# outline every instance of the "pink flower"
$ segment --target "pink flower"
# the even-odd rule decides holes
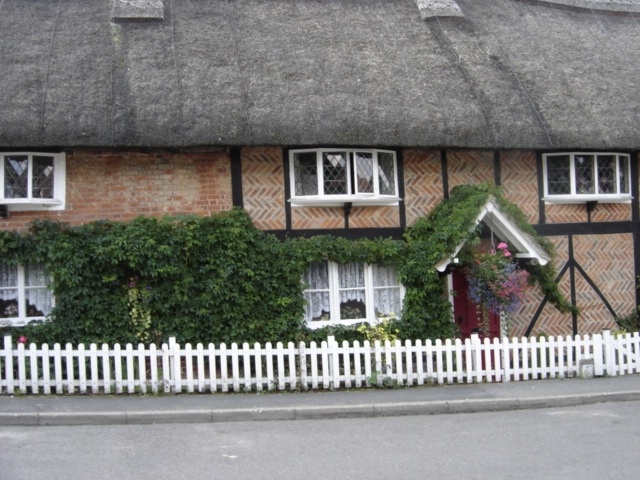
[[[513,255],[507,250],[504,251],[504,256],[506,257],[510,257]]]
[[[498,244],[497,248],[500,250],[504,250],[508,248],[508,245],[504,242],[502,242]]]
[[[18,338],[18,342],[22,344],[26,344],[28,340],[26,336],[23,335]]]

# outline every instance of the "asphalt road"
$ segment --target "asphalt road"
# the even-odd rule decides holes
[[[633,401],[556,408],[467,414],[373,418],[327,419],[310,421],[250,422],[190,424],[31,427],[0,427],[0,480],[44,479],[53,480],[86,479],[229,479],[459,479],[601,479],[605,478],[634,479],[639,477],[640,461],[637,451],[640,434],[640,402]]]

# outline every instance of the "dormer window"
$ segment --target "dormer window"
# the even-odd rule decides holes
[[[579,153],[574,153],[543,154],[544,180],[544,200],[550,203],[581,203],[591,201],[596,201],[606,203],[622,203],[631,201],[630,172],[630,158],[628,154],[610,153]]]
[[[290,151],[290,168],[291,202],[293,206],[311,205],[316,206],[335,206],[350,203],[357,205],[384,205],[399,203],[396,153],[392,151],[363,149],[309,149]]]
[[[0,153],[0,201],[0,205],[6,205],[9,211],[18,211],[51,209],[56,210],[63,209],[65,201],[65,155],[61,153],[52,154],[46,153],[14,152],[16,153]]]

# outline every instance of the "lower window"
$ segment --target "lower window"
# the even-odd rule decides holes
[[[49,314],[53,306],[53,297],[49,285],[49,279],[42,265],[37,264],[17,265],[11,265],[0,263],[0,325],[6,325],[21,326],[35,320],[44,320]]]
[[[304,274],[303,281],[307,287],[304,293],[306,302],[305,319],[310,327],[314,328],[332,324],[352,324],[366,321],[373,323],[380,319],[400,316],[402,306],[403,288],[400,284],[394,267],[386,265],[354,263],[341,264],[325,261],[312,263]]]

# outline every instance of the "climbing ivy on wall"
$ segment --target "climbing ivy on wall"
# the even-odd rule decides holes
[[[504,198],[500,189],[490,184],[458,186],[451,190],[450,197],[439,204],[429,215],[418,220],[413,227],[406,232],[407,252],[401,271],[402,280],[407,288],[402,322],[404,336],[414,336],[419,332],[427,332],[428,336],[452,335],[455,331],[451,316],[451,308],[446,295],[444,278],[439,276],[434,267],[438,262],[452,253],[458,245],[466,241],[468,246],[477,243],[481,232],[475,221],[480,209],[492,197],[496,199],[502,211],[524,231],[534,238],[551,258],[555,257],[555,250],[550,242],[535,232],[519,208]],[[564,313],[574,309],[561,292],[556,282],[557,273],[554,265],[550,262],[545,265],[527,265],[530,284],[537,284],[550,303]]]
[[[208,217],[139,218],[127,223],[100,221],[73,227],[55,221],[35,221],[27,233],[0,231],[0,255],[5,263],[42,262],[53,277],[52,287],[56,300],[51,322],[16,330],[37,342],[133,342],[162,342],[172,335],[182,342],[256,342],[325,339],[330,332],[340,339],[365,339],[372,332],[356,327],[334,327],[311,331],[302,322],[304,308],[302,276],[309,263],[326,259],[339,263],[353,262],[395,264],[406,290],[402,318],[387,326],[399,338],[441,338],[455,335],[444,277],[439,276],[434,266],[464,240],[473,241],[480,233],[472,224],[480,208],[492,194],[522,228],[532,235],[552,254],[552,245],[535,234],[518,209],[504,200],[495,186],[460,186],[428,216],[419,220],[406,232],[405,241],[382,239],[352,241],[328,235],[280,241],[274,236],[257,229],[244,211],[237,209]],[[571,307],[557,289],[554,268],[549,264],[544,267],[534,267],[532,274],[550,300],[563,311]],[[13,328],[3,327],[0,333],[11,332]]]

